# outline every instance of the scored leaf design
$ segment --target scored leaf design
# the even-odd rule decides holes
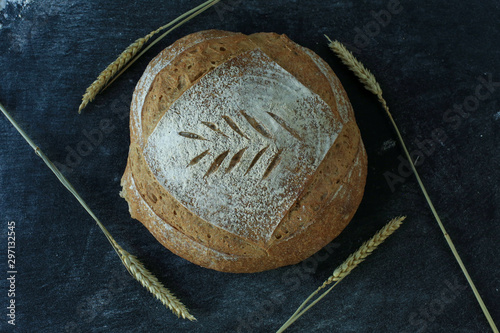
[[[327,103],[262,51],[257,48],[232,57],[202,77],[197,84],[191,86],[173,102],[147,138],[141,138],[144,145],[144,158],[159,183],[182,205],[209,224],[256,244],[268,244],[287,212],[301,195],[304,187],[315,173],[341,133],[344,124]],[[141,130],[142,124],[137,121],[137,129]],[[151,84],[148,79],[144,86]]]
[[[261,136],[268,140],[275,140],[269,130],[256,119],[248,114],[243,110],[238,111],[252,128]],[[204,177],[208,177],[217,171],[225,160],[230,155],[230,150],[226,150],[215,157],[205,174]],[[262,179],[266,179],[279,164],[281,162],[282,154],[285,148],[279,148],[271,159],[262,176]],[[271,112],[266,112],[272,119],[297,140],[303,141],[302,137],[298,133],[298,132],[288,125],[285,120]],[[248,146],[239,150],[232,156],[228,166],[224,171],[225,174],[230,173],[241,161],[249,147]],[[223,114],[222,118],[233,131],[250,142],[250,137],[244,133],[240,126],[229,116]],[[254,167],[271,146],[267,146],[259,150],[253,157],[244,175],[247,175]],[[225,137],[229,139],[230,137],[222,131],[216,123],[205,121],[200,122],[217,134]],[[188,163],[187,168],[197,164],[206,156],[211,152],[209,148],[195,157]],[[195,133],[181,131],[177,134],[189,139],[202,140],[211,141],[206,139],[202,136]]]

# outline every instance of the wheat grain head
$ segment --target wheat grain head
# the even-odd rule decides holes
[[[195,321],[197,319],[192,315],[191,315],[185,305],[172,293],[149,271],[145,267],[137,258],[126,251],[112,238],[111,242],[119,255],[124,265],[132,276],[143,286],[175,314],[178,316],[191,321]]]
[[[79,114],[84,107],[90,102],[93,101],[96,96],[115,74],[128,63],[129,60],[137,54],[137,53],[152,36],[158,32],[154,31],[144,37],[138,39],[130,45],[119,55],[117,59],[107,66],[105,70],[102,71],[94,82],[87,88],[85,93],[82,98],[82,101],[79,107]]]
[[[382,95],[382,90],[372,73],[360,62],[338,41],[332,41],[329,37],[325,35],[329,42],[329,47],[341,60],[360,80],[364,85],[366,89],[375,94],[385,111],[394,129],[408,161],[432,213],[442,232],[445,239],[470,286],[493,332],[499,332],[497,327],[464,264],[450,236],[447,232],[443,224],[421,179],[412,159],[397,125],[390,112],[387,103]]]
[[[401,216],[391,220],[370,239],[364,243],[362,245],[359,249],[348,257],[341,265],[336,268],[331,276],[319,287],[307,297],[287,321],[278,329],[277,333],[282,333],[299,318],[332,290],[335,286],[338,283],[354,269],[395,231],[399,228],[406,216]],[[336,283],[311,303],[309,303],[319,292],[321,290],[335,281]]]
[[[0,102],[0,111],[4,114],[14,127],[34,150],[34,151],[43,161],[47,166],[55,175],[64,187],[72,194],[95,221],[106,237],[130,274],[152,293],[166,306],[170,308],[176,315],[189,320],[197,320],[189,312],[182,302],[175,297],[151,272],[149,272],[137,258],[126,251],[119,245],[93,212],[76,190],[66,178],[52,162],[15,121],[5,108]]]
[[[169,30],[169,32],[193,18],[220,1],[221,0],[209,0],[201,4],[186,12],[167,24],[162,26],[143,37],[138,39],[124,50],[118,57],[118,58],[109,65],[102,71],[94,82],[87,88],[85,93],[83,96],[78,112],[81,113],[81,110],[86,107],[89,102],[93,101],[97,94],[105,88],[108,82],[133,59],[143,47],[153,36],[171,26],[185,17],[188,16],[188,18],[182,21],[173,28]],[[168,32],[156,40],[153,44],[165,36]]]
[[[365,88],[377,96],[382,95],[382,90],[380,86],[376,80],[374,76],[362,63],[357,60],[351,52],[346,49],[344,45],[337,41],[332,41],[329,37],[325,35],[325,36],[329,41],[328,45],[330,48],[341,60],[360,80],[364,84]]]
[[[364,243],[362,245],[357,251],[353,253],[339,266],[335,269],[333,273],[318,289],[318,291],[333,282],[341,280],[351,272],[355,268],[395,231],[398,229],[406,217],[404,215],[391,220],[370,239]]]

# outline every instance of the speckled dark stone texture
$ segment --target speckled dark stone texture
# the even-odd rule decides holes
[[[394,215],[409,215],[404,226],[304,317],[291,327],[291,332],[489,332],[488,325],[423,198],[413,176],[408,176],[395,135],[378,104],[327,48],[323,33],[346,43],[379,80],[397,123],[418,161],[420,174],[462,258],[497,323],[500,323],[500,256],[498,244],[500,236],[500,44],[499,5],[497,1],[456,1],[447,4],[410,0],[399,5],[393,1],[225,1],[176,31],[153,48],[79,116],[76,111],[85,88],[127,45],[195,5],[193,1],[78,1],[33,0],[23,6],[21,1],[9,1],[0,13],[0,100],[37,144],[53,159],[118,241],[125,248],[140,258],[192,311],[198,322],[180,321],[130,277],[94,222],[58,181],[4,117],[0,116],[0,249],[0,332],[12,332],[15,328],[7,324],[7,221],[16,221],[16,332],[274,332],[307,296],[353,251]],[[118,194],[129,147],[128,110],[133,89],[150,59],[171,42],[191,32],[212,28],[249,33],[264,31],[285,33],[294,41],[315,51],[333,67],[351,99],[368,155],[369,169],[365,196],[354,220],[332,244],[302,264],[256,274],[226,274],[202,268],[176,256],[160,245],[140,223],[130,218],[126,203]]]

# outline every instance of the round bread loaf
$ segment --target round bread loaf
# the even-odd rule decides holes
[[[198,265],[224,272],[257,272],[297,263],[317,252],[341,232],[352,218],[362,198],[367,172],[367,160],[365,151],[349,100],[338,79],[326,63],[310,50],[296,44],[286,36],[272,33],[258,33],[250,35],[214,30],[193,33],[178,40],[151,61],[137,85],[133,96],[130,119],[131,141],[127,166],[122,179],[122,195],[128,202],[131,216],[141,221],[160,243],[178,255]]]

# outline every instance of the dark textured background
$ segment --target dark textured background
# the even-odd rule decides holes
[[[87,141],[85,134],[99,129],[102,120],[111,126],[99,144],[63,172],[122,246],[141,259],[192,311],[198,322],[179,321],[129,275],[94,222],[50,172],[2,115],[0,119],[0,214],[0,332],[10,332],[14,328],[7,324],[6,239],[7,221],[15,220],[17,236],[16,330],[20,332],[275,332],[306,296],[326,279],[334,268],[389,219],[402,213],[409,216],[402,228],[289,330],[295,332],[489,332],[489,327],[479,307],[426,204],[413,176],[405,177],[391,190],[383,174],[398,174],[400,150],[394,134],[375,98],[369,94],[327,48],[323,34],[344,41],[376,76],[411,151],[418,148],[415,140],[434,140],[434,151],[420,159],[419,171],[452,238],[494,319],[500,324],[500,260],[498,244],[500,237],[500,103],[500,6],[497,0],[436,2],[414,0],[402,2],[402,10],[381,26],[372,15],[388,8],[389,0],[367,1],[225,1],[179,29],[159,43],[80,115],[76,111],[85,88],[128,44],[194,6],[192,1],[147,1],[20,0],[0,2],[0,50],[0,99],[19,123],[52,160],[65,165],[69,154]],[[128,109],[133,88],[150,59],[173,41],[188,33],[211,28],[245,32],[276,31],[315,51],[330,64],[343,83],[352,102],[369,157],[369,171],[364,199],[350,226],[321,255],[297,265],[257,274],[226,274],[198,267],[176,256],[158,244],[138,221],[130,219],[126,202],[118,196],[129,144]],[[474,100],[480,78],[494,82],[490,95]],[[466,118],[451,110],[464,104],[469,111]],[[369,37],[363,37],[362,29],[372,29]],[[484,96],[489,90],[478,88]]]

